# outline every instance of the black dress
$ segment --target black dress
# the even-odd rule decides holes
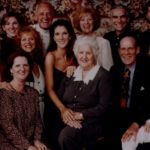
[[[44,102],[45,101],[44,119],[44,123],[45,129],[44,135],[46,139],[45,138],[47,145],[49,145],[52,149],[56,150],[55,149],[57,150],[59,149],[58,146],[58,136],[61,129],[62,129],[63,123],[61,120],[60,111],[58,109],[47,94],[45,96]],[[54,75],[53,73],[54,81],[54,89],[57,95],[57,92],[60,86],[60,84],[62,80],[65,75],[65,73],[55,68],[54,69]]]

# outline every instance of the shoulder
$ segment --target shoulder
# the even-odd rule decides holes
[[[149,66],[150,66],[150,57],[146,55],[142,56],[139,55],[136,62],[137,62],[136,67],[137,68],[142,70],[143,71],[150,72],[150,69],[146,68]]]
[[[33,93],[33,95],[37,95],[38,96],[39,95],[38,91],[34,88],[27,85],[25,85],[25,90],[32,95]]]
[[[106,33],[105,32],[104,38],[108,38],[114,35],[115,35],[115,31],[111,31]]]
[[[0,89],[0,96],[1,98],[3,94],[11,93],[9,92],[11,91],[4,89]]]
[[[106,45],[109,41],[103,37],[99,36],[97,36],[96,39],[99,44],[99,42],[102,43],[106,43]]]
[[[6,42],[7,38],[8,39],[6,35],[7,34],[0,34],[0,39],[1,43]]]
[[[100,78],[111,77],[111,76],[110,72],[106,70],[106,69],[101,66],[100,67],[98,71],[96,76],[98,77],[96,78]]]
[[[35,29],[37,29],[38,25],[39,24],[31,24],[30,26],[34,28]]]
[[[108,45],[109,43],[108,39],[105,38],[100,36],[98,36],[97,35],[96,40],[98,44],[98,45],[103,44],[104,45]]]
[[[8,101],[9,101],[9,100],[14,94],[14,92],[10,90],[2,89],[0,89],[0,103],[2,103]]]
[[[46,62],[54,62],[55,60],[55,56],[54,52],[48,52],[45,59]]]
[[[113,74],[118,74],[124,71],[125,66],[122,64],[116,64],[112,66],[110,70],[110,73]]]

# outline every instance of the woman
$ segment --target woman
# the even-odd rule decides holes
[[[0,55],[0,64],[2,69],[1,76],[1,80],[5,80],[6,78],[4,77],[7,77],[7,73],[5,71],[6,63],[10,55],[15,51],[16,51],[17,45],[17,41],[16,43],[18,36],[18,35],[21,25],[21,19],[19,15],[19,14],[12,12],[9,13],[4,15],[1,21],[1,25],[3,32],[4,33],[0,35],[1,39],[1,43],[0,44],[1,44]]]
[[[8,67],[10,71],[12,78],[12,79],[9,84],[12,86],[13,90],[9,90],[3,89],[0,90],[0,127],[1,125],[0,132],[0,145],[1,149],[6,150],[20,150],[24,149],[29,150],[47,150],[46,146],[40,142],[41,135],[42,129],[41,121],[39,117],[38,104],[38,100],[39,96],[38,92],[34,89],[26,85],[25,84],[27,78],[29,74],[30,70],[32,66],[31,59],[26,53],[20,52],[14,52],[9,58]]]
[[[64,76],[65,76],[67,68],[72,65],[76,65],[74,63],[74,55],[72,49],[74,42],[75,38],[75,34],[71,24],[69,21],[62,19],[58,19],[52,24],[50,32],[51,37],[50,46],[50,50],[47,54],[45,60],[45,76],[46,84],[47,96],[45,99],[45,104],[44,121],[46,132],[45,131],[48,141],[52,141],[52,144],[55,145],[54,147],[58,146],[57,142],[58,134],[57,134],[62,125],[61,118],[67,117],[71,114],[70,110],[65,107],[58,97],[56,92],[58,89],[61,81]]]
[[[26,84],[30,86],[35,88],[39,93],[40,95],[39,99],[40,111],[41,117],[43,120],[44,104],[44,99],[45,85],[45,81],[43,71],[43,61],[44,59],[42,41],[41,41],[39,33],[34,29],[30,26],[26,26],[22,28],[19,33],[19,41],[21,49],[26,52],[31,56],[33,63],[33,67],[31,72],[27,80]]]
[[[100,20],[99,15],[94,9],[90,8],[80,8],[79,11],[78,9],[74,15],[73,20],[74,27],[80,32],[79,37],[82,36],[88,36],[93,37],[96,41],[98,45],[99,49],[98,50],[98,63],[107,70],[111,70],[110,69],[113,64],[112,54],[111,53],[111,49],[109,41],[100,36],[96,35],[95,29],[96,30],[99,26],[99,24]]]
[[[3,32],[3,34],[1,36],[2,39],[1,44],[1,51],[0,58],[1,62],[6,62],[9,56],[12,52],[16,50],[16,41],[20,28],[22,24],[21,19],[19,15],[19,14],[12,12],[9,13],[4,15],[1,21],[1,25]]]
[[[63,120],[66,125],[61,131],[59,135],[59,143],[61,150],[81,150],[84,144],[90,149],[94,149],[93,145],[96,139],[101,133],[102,128],[103,118],[108,109],[111,102],[111,91],[112,91],[110,74],[102,67],[97,64],[97,52],[98,47],[95,40],[90,37],[83,37],[77,39],[75,43],[74,50],[75,55],[77,59],[79,65],[75,71],[73,77],[64,79],[58,92],[63,104],[72,112],[71,116],[69,120],[65,118]]]

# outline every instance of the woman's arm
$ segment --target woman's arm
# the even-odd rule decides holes
[[[11,86],[12,85],[5,81],[1,82],[0,83],[0,89],[13,90],[13,87]]]
[[[49,52],[46,57],[45,62],[45,73],[46,87],[48,95],[53,102],[60,111],[61,113],[62,118],[66,120],[66,119],[69,120],[73,120],[73,115],[71,110],[65,107],[65,106],[61,101],[56,94],[56,92],[54,90],[54,83],[55,85],[54,81],[53,74],[54,69],[53,71],[55,59],[52,53],[50,52]]]

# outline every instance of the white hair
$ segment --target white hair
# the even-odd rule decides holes
[[[90,46],[94,56],[96,62],[97,62],[97,58],[99,53],[99,50],[97,42],[95,37],[85,36],[78,36],[76,41],[75,42],[73,49],[75,55],[77,58],[78,49],[79,51],[79,46],[85,45],[89,45]]]

